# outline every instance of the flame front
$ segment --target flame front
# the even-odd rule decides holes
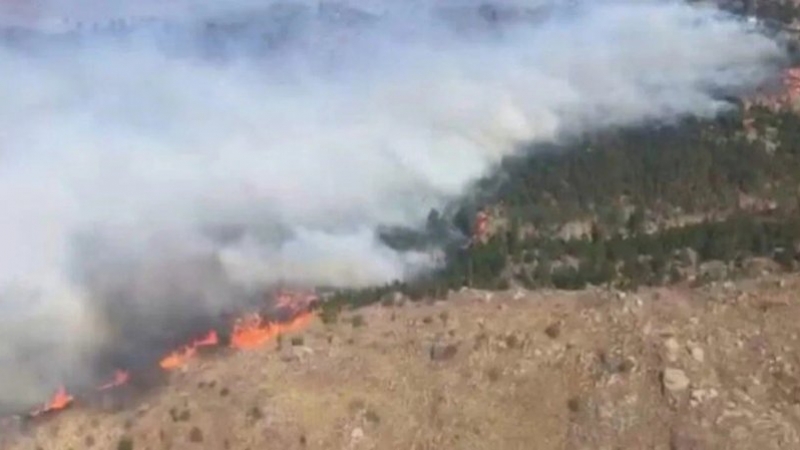
[[[291,313],[292,318],[284,322],[267,320],[259,314],[255,313],[246,315],[236,321],[233,325],[230,341],[230,346],[237,349],[246,350],[259,347],[282,334],[298,331],[308,325],[313,316],[309,309],[312,303],[318,299],[314,293],[308,294],[282,292],[275,298],[277,310]],[[160,367],[165,370],[172,370],[184,366],[197,352],[200,347],[218,346],[220,342],[217,331],[212,329],[204,336],[165,356],[159,363]],[[30,413],[30,417],[36,417],[49,412],[61,410],[72,404],[75,398],[67,392],[66,388],[62,386],[57,390],[52,399],[40,408]],[[128,383],[130,379],[130,373],[124,370],[117,369],[112,380],[96,388],[97,391],[106,391]]]
[[[172,370],[181,367],[196,354],[199,347],[209,346],[213,346],[217,345],[219,341],[217,333],[215,330],[211,330],[206,336],[193,342],[192,344],[185,346],[181,349],[171,353],[160,361],[160,367],[165,370]]]
[[[256,314],[252,314],[236,322],[234,328],[231,338],[231,347],[244,350],[256,348],[261,346],[281,334],[296,331],[302,328],[308,324],[312,317],[310,312],[306,312],[298,315],[287,322],[272,322],[264,321],[262,317]]]
[[[35,417],[53,411],[61,410],[69,406],[75,398],[69,394],[63,386],[57,390],[52,399],[41,408],[31,413],[31,416]]]
[[[118,386],[125,384],[129,381],[130,376],[129,372],[121,370],[116,370],[115,372],[114,379],[108,383],[105,384],[98,387],[97,390],[102,391],[114,388]]]

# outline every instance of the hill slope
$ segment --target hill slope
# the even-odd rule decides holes
[[[449,301],[432,303],[402,301],[345,313],[337,323],[325,325],[317,320],[304,332],[251,352],[199,358],[159,390],[134,399],[119,410],[80,406],[16,433],[17,440],[2,447],[9,450],[114,449],[386,449],[528,449],[535,442],[537,449],[795,449],[800,445],[800,376],[797,372],[800,307],[793,294],[800,285],[800,276],[728,282],[692,289],[686,287],[650,288],[627,294],[608,290],[487,292],[467,290],[451,294]]]

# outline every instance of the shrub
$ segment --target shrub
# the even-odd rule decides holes
[[[379,415],[378,415],[376,411],[370,408],[365,413],[365,419],[369,422],[375,424],[379,424],[381,420]]]
[[[199,443],[203,442],[204,438],[202,431],[197,427],[195,426],[190,430],[189,437],[189,441],[195,443]]]
[[[552,339],[556,339],[560,334],[561,330],[561,325],[557,322],[550,324],[544,331],[546,335]]]
[[[362,327],[366,325],[366,321],[362,315],[358,314],[359,315],[354,315],[351,320],[352,325],[355,329],[356,328]]]
[[[263,418],[264,416],[263,412],[261,410],[258,406],[253,406],[248,413],[248,417],[256,421],[257,421]]]
[[[331,301],[325,301],[322,305],[319,315],[321,320],[324,324],[333,324],[337,323],[341,310],[341,306],[339,302]]]
[[[122,437],[118,442],[117,446],[117,450],[133,450],[134,447],[132,438],[128,437]]]

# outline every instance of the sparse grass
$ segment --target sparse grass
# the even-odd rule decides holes
[[[441,344],[434,344],[430,350],[430,356],[431,360],[436,361],[445,361],[453,358],[457,353],[458,349],[456,345],[452,344],[443,345]]]
[[[568,399],[567,406],[570,412],[575,413],[579,412],[581,409],[581,403],[579,398],[575,397],[570,397],[572,398]]]
[[[626,357],[620,364],[618,368],[618,371],[623,374],[626,374],[632,371],[635,366],[634,362],[630,359]]]
[[[178,409],[173,407],[168,411],[171,417],[173,422],[187,422],[191,419],[191,414],[189,410],[185,409],[182,411],[178,412]]]
[[[506,336],[505,340],[507,348],[511,349],[515,349],[521,347],[521,342],[520,340],[515,333],[510,333]]]
[[[609,373],[615,373],[626,374],[632,371],[635,365],[633,361],[629,358],[624,358],[616,354],[609,354],[603,350],[599,354],[600,363]]]
[[[117,444],[117,450],[133,450],[134,446],[133,439],[129,437],[126,436],[121,438],[120,439]]]
[[[475,336],[474,341],[474,348],[475,350],[479,349],[488,344],[489,340],[489,335],[485,332],[481,332]]]
[[[216,381],[211,380],[213,381],[200,381],[198,384],[198,389],[213,389],[216,385]]]
[[[366,407],[366,404],[364,400],[360,398],[356,398],[352,400],[351,400],[349,404],[348,405],[348,410],[352,413],[356,413],[360,411]]]
[[[369,422],[375,425],[379,424],[381,420],[380,417],[374,409],[370,408],[366,410],[365,415],[365,419]]]
[[[358,315],[354,315],[351,319],[351,323],[353,327],[354,328],[358,328],[366,326],[366,322],[362,314],[356,314]]]
[[[334,324],[338,322],[339,316],[341,311],[340,306],[329,302],[325,302],[327,303],[323,303],[321,310],[320,308],[319,316],[321,320],[324,324]]]
[[[189,435],[189,441],[193,443],[200,443],[204,441],[204,438],[202,430],[196,426],[190,430]]]
[[[555,323],[551,323],[548,327],[546,327],[544,331],[546,335],[552,339],[555,339],[559,337],[561,332],[561,326],[559,322],[553,322]]]
[[[264,416],[263,412],[261,410],[258,406],[253,406],[248,412],[247,416],[251,419],[255,421],[261,420]]]
[[[330,336],[336,345],[312,359],[310,364],[286,364],[271,351],[256,352],[219,361],[211,358],[203,369],[177,374],[161,395],[154,396],[147,415],[139,419],[131,432],[119,430],[125,415],[109,420],[104,414],[97,432],[87,427],[94,413],[87,413],[82,434],[60,433],[78,438],[44,436],[42,449],[115,450],[121,432],[134,438],[136,450],[187,450],[209,448],[220,450],[255,450],[279,443],[286,448],[347,448],[353,428],[360,427],[371,444],[393,448],[467,448],[466,438],[485,448],[518,448],[520,442],[545,442],[574,424],[595,431],[594,408],[619,400],[615,390],[609,397],[583,382],[611,374],[601,361],[623,373],[627,370],[644,373],[661,368],[658,361],[647,357],[647,340],[594,321],[594,314],[563,317],[564,311],[571,311],[572,297],[563,300],[559,291],[558,302],[537,301],[523,302],[506,310],[498,310],[495,303],[461,301],[446,308],[421,304],[420,310],[384,310],[377,304],[364,311],[347,312],[338,327],[326,327],[316,321],[301,335],[320,343]],[[657,420],[665,416],[666,401],[654,394],[660,380],[641,377],[628,384],[645,404],[631,405],[644,419],[637,431],[653,429],[662,434],[669,431]],[[549,347],[561,349],[560,341],[570,342],[587,355],[599,348],[614,348],[615,363],[599,355],[576,365],[571,358],[579,352],[548,352]],[[700,309],[693,311],[703,325],[719,323],[727,329],[754,327],[750,322],[727,321],[729,316],[712,316]],[[453,359],[431,361],[427,353],[435,341],[437,356],[444,358],[448,343],[459,348]],[[361,312],[369,322],[369,329],[351,330],[350,317]],[[191,421],[187,423],[179,418],[190,400],[185,395],[205,404],[191,407]],[[603,318],[616,314],[610,301],[593,306]],[[782,333],[778,316],[768,316],[765,332]],[[559,340],[552,341],[543,331],[555,322],[561,323]],[[677,315],[653,316],[654,326],[677,322]],[[428,314],[434,321],[428,328],[409,325],[411,319],[421,320]],[[195,424],[202,432],[203,442],[190,442],[190,431]],[[613,447],[614,441],[585,442],[587,448]],[[542,450],[561,448],[565,442],[548,441],[553,445],[540,445]],[[97,439],[93,446],[84,444],[89,433]],[[224,387],[230,388],[230,398],[219,398]],[[448,312],[447,326],[442,326],[441,312]],[[617,343],[620,337],[632,340],[623,347]],[[207,391],[194,389],[204,379]],[[210,379],[218,380],[215,389],[208,389]],[[389,322],[392,311],[398,313],[396,323]],[[447,336],[450,328],[456,330],[456,339]],[[64,415],[64,424],[78,416]],[[294,335],[285,334],[286,348]],[[351,336],[356,338],[351,345],[344,344]],[[531,347],[530,352],[510,349]],[[481,348],[473,352],[473,341]]]

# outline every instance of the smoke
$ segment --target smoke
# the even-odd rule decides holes
[[[492,7],[464,1],[371,2],[360,10],[343,4],[226,2],[192,2],[192,6],[148,13],[145,3],[49,0],[33,22],[43,31],[23,39],[9,33],[0,48],[0,200],[4,216],[0,229],[0,407],[21,408],[43,400],[59,382],[81,384],[93,378],[99,354],[132,354],[136,348],[163,345],[174,331],[238,307],[276,283],[356,287],[412,276],[437,264],[429,252],[391,250],[375,236],[379,226],[422,226],[429,211],[463,195],[475,180],[492,172],[503,157],[520,152],[525,143],[550,141],[562,134],[693,114],[710,117],[725,107],[712,93],[737,94],[771,75],[782,54],[776,43],[715,10],[671,1],[499,2]],[[127,23],[104,21],[97,11],[131,14]],[[43,22],[80,29],[57,34]],[[67,10],[70,20],[54,20]],[[169,18],[147,21],[148,14]]]

